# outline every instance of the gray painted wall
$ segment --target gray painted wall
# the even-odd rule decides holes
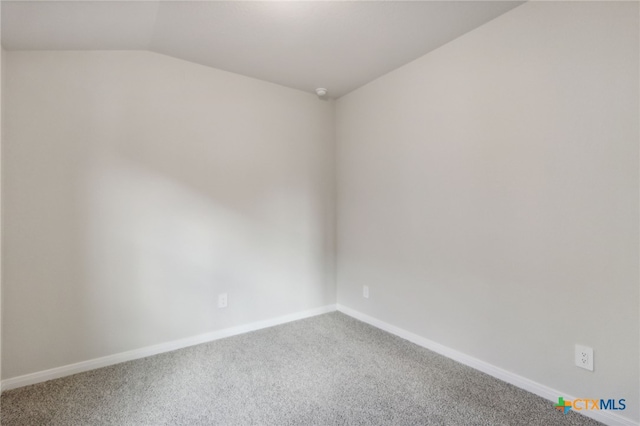
[[[583,398],[626,398],[628,406],[623,415],[639,419],[639,325],[638,196],[639,86],[638,3],[613,2],[530,2],[344,97],[337,101],[338,191],[338,302],[351,308],[550,387]],[[574,367],[574,346],[577,342],[595,349],[595,372]],[[370,299],[362,298],[362,285],[370,286]]]
[[[4,128],[2,123],[3,121],[4,110],[3,106],[4,102],[4,98],[2,95],[2,90],[5,84],[5,60],[4,62],[5,53],[4,49],[0,46],[0,194],[2,191],[2,186],[3,186],[1,177],[2,175],[1,164]],[[3,207],[1,195],[0,198],[0,378],[2,373],[2,321],[4,314],[3,308],[4,300],[2,297],[2,232],[3,217],[1,212]]]
[[[331,267],[333,256],[332,154],[334,141],[333,104],[306,93],[148,52],[24,52],[7,52],[6,119],[3,162],[4,264],[3,378],[12,377],[335,303],[336,292]],[[217,294],[228,292],[229,308],[217,309]]]

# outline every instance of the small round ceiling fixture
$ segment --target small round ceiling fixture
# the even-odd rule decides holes
[[[316,94],[320,97],[322,97],[326,95],[327,93],[327,89],[323,88],[317,88],[316,90]]]

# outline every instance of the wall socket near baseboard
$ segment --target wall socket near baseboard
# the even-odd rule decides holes
[[[363,297],[368,299],[369,297],[369,287],[366,285],[364,285],[363,288]]]
[[[589,347],[576,344],[575,347],[575,363],[578,367],[593,371],[594,367],[594,360],[593,349]]]
[[[222,293],[218,295],[218,308],[226,308],[228,303],[227,294],[228,293]]]

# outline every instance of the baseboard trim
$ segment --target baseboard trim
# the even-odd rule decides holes
[[[568,400],[578,399],[568,394],[551,388],[473,357],[408,331],[367,315],[338,303],[337,310],[347,315],[380,329],[388,332],[404,339],[494,377],[556,403],[559,395]],[[581,411],[580,414],[611,426],[639,426],[639,423],[610,411]]]
[[[38,383],[124,362],[147,357],[232,336],[254,331],[335,311],[337,305],[326,305],[326,306],[269,319],[207,333],[120,353],[37,372],[3,380],[0,385],[2,391],[21,387]]]

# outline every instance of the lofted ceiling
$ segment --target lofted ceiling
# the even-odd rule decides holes
[[[413,60],[504,13],[522,3],[509,1],[355,1],[265,1],[261,2],[227,1],[7,1],[2,0],[2,46],[9,50],[148,50],[313,93],[316,87],[327,87],[330,97],[339,97],[400,66]]]

